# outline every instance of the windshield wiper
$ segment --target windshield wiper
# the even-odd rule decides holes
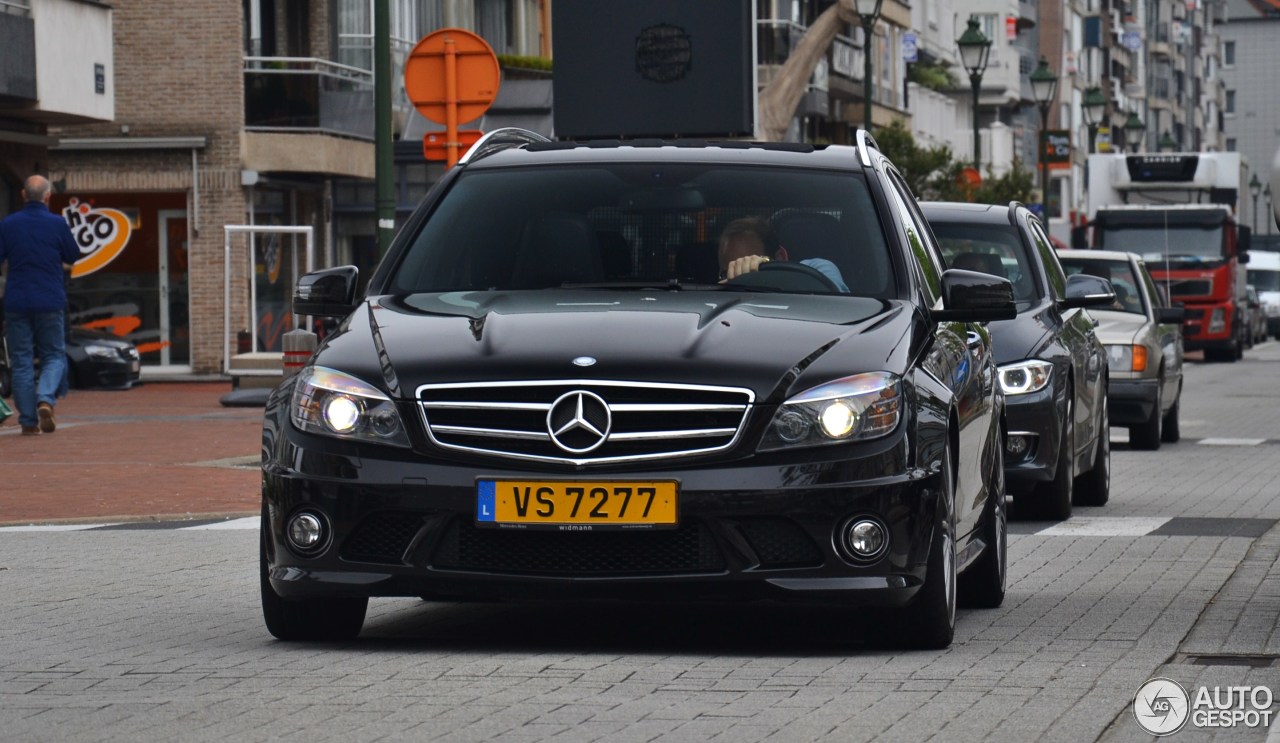
[[[674,279],[646,281],[633,280],[604,282],[575,283],[564,283],[559,288],[569,289],[606,290],[664,290],[668,291],[709,290],[723,288],[718,284],[704,284],[698,283],[684,284],[678,279]]]

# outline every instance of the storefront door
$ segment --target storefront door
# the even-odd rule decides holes
[[[160,210],[158,214],[160,243],[158,252],[159,264],[158,268],[160,353],[160,366],[187,366],[190,362],[188,295],[188,224],[185,210]]]

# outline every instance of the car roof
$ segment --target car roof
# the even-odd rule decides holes
[[[1132,252],[1088,249],[1084,250],[1076,250],[1069,249],[1056,251],[1060,260],[1073,258],[1088,259],[1096,259],[1112,261],[1142,261],[1142,257]]]
[[[818,147],[808,144],[686,140],[637,140],[631,141],[603,140],[582,142],[540,142],[502,149],[466,164],[467,170],[478,170],[548,164],[635,163],[660,162],[719,163],[738,165],[757,165],[863,171],[857,147],[838,145]]]
[[[960,202],[920,201],[920,206],[926,217],[932,220],[998,224],[1009,226],[1009,205],[981,204]]]

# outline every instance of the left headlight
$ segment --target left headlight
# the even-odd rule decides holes
[[[407,434],[393,402],[384,394],[372,386],[352,376],[323,367],[307,367],[300,371],[290,402],[291,419],[296,427],[305,432],[404,447],[410,446]]]
[[[898,376],[885,372],[873,372],[844,378],[815,387],[791,398],[779,406],[758,449],[764,451],[874,439],[886,435],[895,429],[900,419],[903,406],[901,384]]]
[[[91,357],[103,359],[118,359],[119,355],[116,348],[110,346],[98,344],[88,344],[84,346],[85,353]]]
[[[999,379],[1003,392],[1007,395],[1017,395],[1035,393],[1048,385],[1051,379],[1053,367],[1051,362],[1033,359],[999,367]]]

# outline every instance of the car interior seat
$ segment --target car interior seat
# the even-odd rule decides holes
[[[985,273],[1001,278],[1007,278],[1006,272],[1003,263],[998,255],[987,253],[966,252],[956,255],[951,264],[951,268],[980,272]]]
[[[600,247],[596,232],[584,216],[566,213],[552,213],[536,217],[525,228],[514,265],[511,286],[518,289],[530,289],[554,287],[566,283],[585,283],[602,281],[605,275]]]
[[[851,250],[848,235],[840,220],[830,214],[818,212],[786,211],[774,216],[771,222],[780,244],[786,251],[789,260],[796,262],[817,258],[828,260],[836,266],[845,282],[854,293],[863,293],[871,287],[868,283],[861,281],[861,274],[865,273],[878,277],[879,271],[859,271],[858,261]]]

